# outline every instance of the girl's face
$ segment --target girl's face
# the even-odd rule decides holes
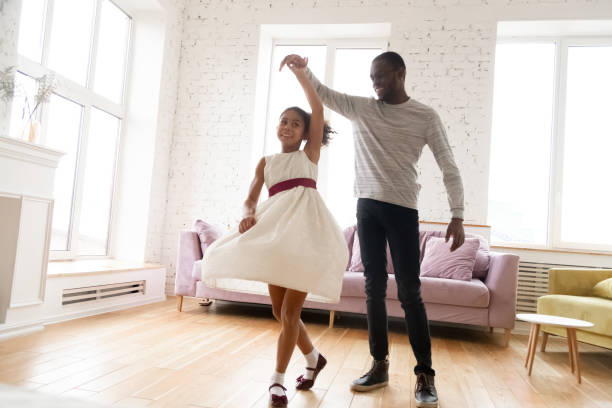
[[[288,110],[282,114],[277,129],[277,136],[281,143],[284,149],[287,148],[299,148],[304,136],[304,129],[305,125],[301,116],[295,110]]]

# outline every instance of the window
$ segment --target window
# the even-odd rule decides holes
[[[375,96],[368,76],[372,59],[384,50],[387,42],[379,40],[336,40],[318,39],[297,41],[275,41],[272,48],[272,65],[266,115],[267,119],[264,149],[266,155],[280,152],[280,143],[276,136],[276,128],[280,115],[285,108],[292,106],[300,106],[309,112],[310,108],[300,86],[289,70],[278,73],[280,63],[286,54],[296,54],[309,57],[309,67],[321,82],[338,91],[354,95],[367,96]],[[356,200],[353,196],[354,170],[354,149],[351,124],[349,120],[331,111],[326,110],[326,118],[336,132],[328,147],[323,147],[320,161],[317,186],[328,207],[340,225],[344,227],[355,223]]]
[[[119,142],[122,121],[125,115],[124,98],[125,81],[132,19],[110,0],[23,0],[18,44],[19,60],[16,82],[30,98],[36,93],[36,78],[50,74],[55,76],[57,85],[49,101],[40,111],[37,118],[42,124],[42,144],[65,153],[56,172],[54,191],[54,213],[50,248],[52,258],[71,258],[79,256],[108,256]],[[12,103],[11,134],[18,135],[23,125],[24,98],[16,97]]]
[[[612,82],[612,38],[557,37],[499,40],[496,48],[489,196],[489,223],[492,227],[492,239],[495,243],[535,247],[597,250],[612,251],[612,239],[607,233],[612,227],[612,219],[609,215],[609,204],[612,200],[609,177],[612,172],[612,163],[609,158],[612,147],[612,125],[610,121]]]

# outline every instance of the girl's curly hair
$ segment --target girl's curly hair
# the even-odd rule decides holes
[[[296,106],[294,106],[286,109],[282,112],[280,116],[281,116],[288,111],[292,110],[300,115],[304,122],[304,132],[305,138],[308,134],[311,114]],[[322,145],[327,146],[332,138],[331,135],[332,134],[338,133],[330,127],[326,120],[324,123],[323,132]]]

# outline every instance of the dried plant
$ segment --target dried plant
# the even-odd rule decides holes
[[[16,97],[22,97],[25,103],[22,113],[22,119],[31,120],[41,105],[49,101],[50,97],[57,85],[54,74],[45,75],[35,79],[37,83],[37,91],[33,98],[33,102],[22,85],[16,84],[15,77],[16,70],[15,66],[10,66],[0,72],[0,101],[9,102]],[[33,109],[31,101],[34,104]]]
[[[0,72],[0,99],[5,102],[12,100],[15,95],[16,88],[14,80],[15,70],[15,66],[10,66]]]
[[[51,95],[56,87],[56,83],[54,74],[49,74],[36,79],[38,86],[37,92],[34,99],[35,105],[33,109],[29,113],[28,119],[31,119],[34,114],[39,107],[43,104],[49,101]],[[27,105],[29,106],[29,102]]]

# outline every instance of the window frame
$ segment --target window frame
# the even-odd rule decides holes
[[[612,245],[602,245],[565,241],[561,240],[562,203],[565,133],[565,118],[567,91],[568,47],[573,46],[612,46],[612,36],[550,35],[552,36],[528,36],[520,37],[504,36],[497,39],[496,44],[542,43],[546,42],[555,44],[554,81],[552,101],[552,126],[550,160],[550,171],[548,205],[547,241],[545,245],[530,244],[504,241],[494,241],[491,245],[513,248],[522,248],[548,250],[564,250],[595,251],[603,253],[612,253]]]
[[[25,75],[36,78],[54,73],[57,85],[53,93],[81,106],[82,112],[78,142],[70,220],[67,239],[67,250],[49,250],[49,260],[90,259],[112,258],[114,233],[113,229],[117,208],[118,171],[120,164],[120,151],[125,129],[124,122],[126,115],[126,103],[129,80],[128,76],[133,56],[133,49],[132,45],[134,25],[133,17],[126,9],[112,0],[107,0],[120,10],[128,17],[127,44],[123,77],[123,84],[121,101],[116,103],[93,91],[100,30],[102,0],[95,0],[90,43],[86,83],[81,85],[48,68],[50,45],[50,36],[53,23],[53,14],[54,0],[46,0],[43,33],[43,38],[40,63],[20,54],[17,58],[17,71]],[[91,250],[79,250],[79,227],[83,195],[87,148],[89,134],[90,116],[93,107],[119,119],[120,123],[117,135],[113,169],[113,183],[105,254],[101,255]],[[44,104],[35,117],[41,122],[40,143],[44,145],[47,139],[48,111],[48,105]]]

